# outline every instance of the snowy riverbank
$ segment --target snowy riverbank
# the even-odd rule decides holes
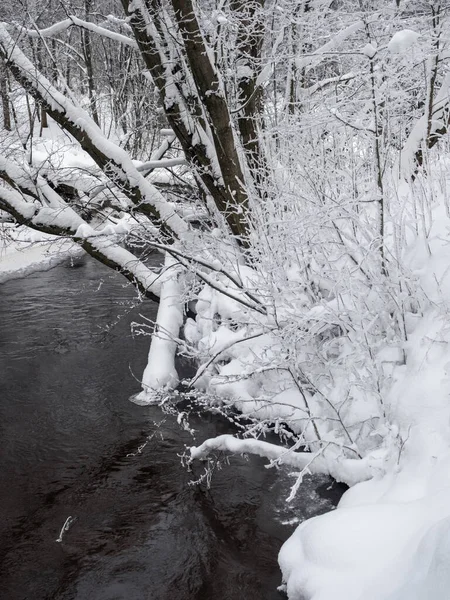
[[[407,229],[401,277],[402,288],[376,294],[341,299],[340,315],[346,307],[356,322],[361,304],[369,300],[381,307],[366,327],[369,332],[378,318],[391,318],[387,306],[402,306],[403,339],[386,333],[368,341],[372,361],[361,355],[361,345],[350,328],[328,362],[329,384],[325,385],[325,369],[321,381],[323,391],[307,397],[312,413],[322,415],[314,404],[326,396],[343,399],[338,417],[345,415],[348,435],[353,435],[353,423],[361,426],[357,447],[346,444],[347,455],[339,451],[336,418],[327,417],[331,423],[326,430],[326,419],[318,420],[323,446],[311,445],[311,453],[289,452],[256,439],[237,439],[224,435],[191,449],[192,458],[204,458],[211,452],[254,453],[291,466],[299,486],[306,472],[327,472],[351,486],[342,498],[337,510],[304,522],[282,548],[279,558],[286,592],[291,600],[448,600],[450,585],[450,380],[450,218],[445,196],[436,190],[437,201],[423,216],[423,229]],[[293,387],[280,392],[276,407],[257,401],[263,387],[256,388],[257,378],[228,380],[224,374],[252,372],[256,365],[257,347],[253,340],[249,352],[235,345],[231,362],[219,367],[209,385],[219,397],[231,396],[239,409],[272,418],[289,414],[291,427],[302,421],[302,397]],[[369,377],[364,369],[371,369],[379,382],[379,417],[375,419]],[[399,198],[408,206],[419,202],[407,185],[398,189]],[[336,318],[334,307],[323,303],[320,315],[325,315]],[[275,386],[280,379],[272,377],[263,383]],[[352,390],[352,402],[346,402],[346,389]],[[355,364],[358,368],[359,380],[355,375]]]
[[[31,273],[52,268],[68,258],[79,256],[83,253],[82,249],[71,241],[40,233],[23,226],[17,226],[11,223],[0,223],[0,283],[7,280],[23,277]]]
[[[448,600],[450,585],[450,430],[450,272],[450,248],[448,241],[450,221],[444,201],[436,204],[429,218],[429,228],[426,240],[420,235],[410,244],[406,259],[417,291],[415,295],[416,311],[406,314],[406,340],[401,347],[391,348],[390,359],[386,354],[389,344],[385,348],[384,365],[379,361],[379,367],[393,369],[383,398],[386,421],[385,448],[372,455],[374,471],[372,479],[357,484],[345,493],[336,511],[310,520],[301,525],[280,552],[280,563],[290,599],[337,600]]]

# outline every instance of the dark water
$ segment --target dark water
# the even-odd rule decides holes
[[[139,305],[134,290],[117,275],[86,258],[74,266],[68,265],[0,285],[0,600],[228,600],[265,600],[281,598],[275,588],[281,581],[276,559],[280,546],[293,530],[293,515],[300,519],[330,509],[333,493],[327,480],[306,483],[290,510],[283,502],[293,481],[287,474],[265,469],[261,459],[232,458],[231,464],[215,473],[209,490],[188,483],[202,472],[197,464],[192,475],[181,464],[180,457],[186,447],[226,430],[226,425],[214,418],[196,417],[192,423],[196,431],[196,441],[156,407],[138,407],[127,400],[140,389],[136,378],[143,372],[149,339],[131,336],[130,323],[139,320],[139,312],[153,319],[157,309],[150,301]],[[56,541],[67,517],[75,519],[60,544]]]

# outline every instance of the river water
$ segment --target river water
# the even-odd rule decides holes
[[[265,469],[263,460],[232,457],[230,465],[216,471],[209,488],[188,484],[202,472],[199,464],[190,474],[179,460],[186,447],[227,430],[227,425],[214,417],[197,416],[192,422],[197,438],[182,430],[174,417],[165,415],[156,407],[140,407],[128,401],[139,389],[138,379],[145,365],[149,338],[132,337],[130,323],[156,316],[156,306],[149,302],[139,303],[134,290],[121,277],[88,258],[0,285],[0,599],[10,600],[280,600],[276,587],[281,582],[276,558],[280,546],[292,532],[296,521],[331,509],[340,492],[325,479],[306,482],[291,508],[284,501],[294,480],[285,472]],[[68,516],[74,520],[60,542],[56,541]]]

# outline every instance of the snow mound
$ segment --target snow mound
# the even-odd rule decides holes
[[[390,596],[388,600],[444,600],[448,600],[450,585],[450,571],[449,567],[450,555],[450,518],[447,517],[434,525],[423,538],[409,566],[408,576],[405,583],[401,586]]]
[[[450,398],[450,282],[448,233],[450,229],[450,220],[442,202],[436,202],[430,216],[430,227],[426,240],[421,234],[412,239],[404,259],[417,283],[417,298],[421,292],[426,298],[419,311],[408,313],[405,323],[408,339],[403,342],[404,362],[394,356],[398,349],[383,349],[384,360],[395,360],[389,382],[384,392],[384,405],[392,443],[377,474],[370,480],[356,484],[344,494],[336,511],[302,523],[280,551],[279,560],[289,600],[436,600],[448,600],[450,585]]]
[[[391,489],[385,492],[385,483],[382,479],[357,485],[343,496],[343,504],[335,511],[303,522],[280,550],[279,561],[290,600],[395,600],[448,600],[450,549],[450,487],[423,496],[414,500],[403,502],[398,501],[399,482],[393,476]],[[377,496],[384,493],[381,501]]]

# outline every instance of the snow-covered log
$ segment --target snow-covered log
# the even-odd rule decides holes
[[[162,390],[173,390],[178,384],[178,376],[175,365],[175,356],[178,344],[178,337],[183,321],[183,307],[180,300],[182,296],[181,291],[181,286],[179,281],[180,269],[178,264],[170,254],[166,254],[162,277],[160,300],[155,326],[150,346],[147,365],[144,371],[142,382],[143,391],[134,399],[140,404],[146,404],[154,402],[158,392]]]

